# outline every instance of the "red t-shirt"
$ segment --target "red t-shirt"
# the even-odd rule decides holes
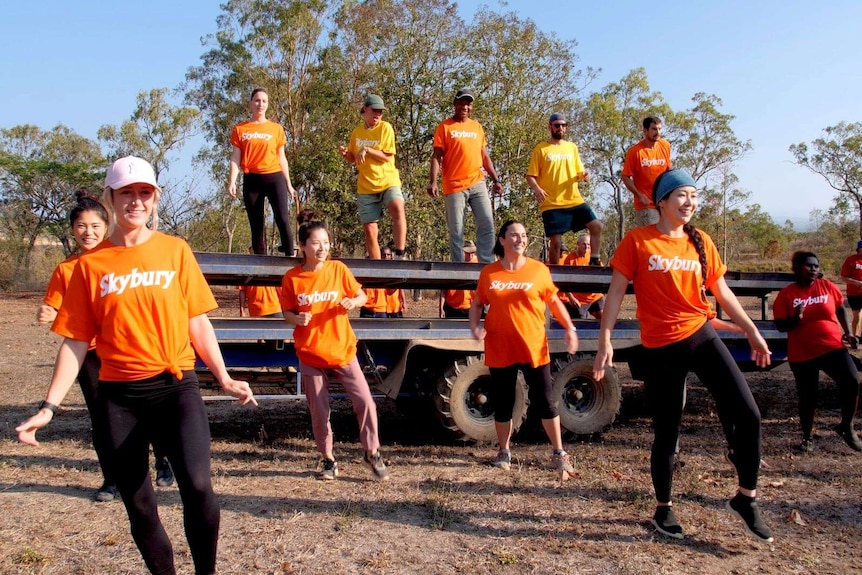
[[[798,326],[788,332],[788,360],[792,362],[801,362],[813,359],[833,350],[843,348],[842,331],[836,316],[836,311],[843,303],[843,297],[839,288],[829,280],[817,279],[808,287],[801,287],[795,283],[788,285],[779,292],[773,304],[773,319],[788,319],[794,316],[796,305],[803,304],[802,318]]]
[[[631,177],[636,188],[650,199],[650,204],[644,205],[637,196],[633,197],[636,210],[656,207],[652,201],[653,193],[653,185],[658,176],[672,168],[671,155],[671,145],[665,140],[660,140],[651,148],[642,140],[628,150],[626,154],[622,172],[623,176]]]
[[[505,270],[499,261],[485,266],[480,273],[475,297],[489,307],[485,320],[485,365],[492,367],[504,367],[519,363],[525,363],[535,367],[549,363],[550,359],[545,324],[546,305],[557,291],[547,267],[539,261],[528,258],[522,269],[514,271]]]
[[[619,244],[609,265],[633,282],[637,305],[637,317],[640,321],[642,344],[648,348],[660,347],[685,339],[702,327],[704,323],[716,315],[703,290],[703,277],[698,252],[687,236],[671,237],[660,232],[655,225],[633,228]],[[699,230],[703,240],[707,264],[705,287],[709,288],[727,271],[709,234]]]
[[[841,276],[857,280],[862,280],[862,255],[854,254],[844,260],[841,271]],[[848,283],[846,287],[848,297],[851,296],[858,296],[862,295],[862,288],[852,284]]]

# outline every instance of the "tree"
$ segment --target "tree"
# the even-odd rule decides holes
[[[30,266],[34,247],[40,235],[46,235],[58,239],[66,255],[70,255],[75,247],[67,217],[73,203],[76,191],[83,188],[98,196],[104,174],[104,162],[97,145],[60,124],[48,132],[31,125],[22,125],[0,130],[0,197],[6,242],[13,252],[12,277],[25,283],[30,281]]]
[[[141,157],[151,164],[162,189],[159,205],[160,224],[162,228],[177,235],[186,236],[188,223],[200,217],[200,204],[195,201],[196,181],[190,177],[183,181],[175,182],[168,178],[170,166],[176,159],[176,155],[199,130],[200,113],[192,107],[171,105],[168,100],[170,90],[163,88],[138,92],[136,107],[130,118],[119,126],[103,125],[98,132],[98,136],[107,150],[107,156],[111,159],[132,155]]]
[[[795,163],[806,168],[825,179],[829,186],[838,192],[835,201],[839,202],[843,199],[851,202],[858,216],[859,236],[862,237],[862,123],[850,123],[842,122],[836,125],[825,128],[823,137],[815,139],[810,145],[804,142],[790,146],[789,150],[794,157]]]

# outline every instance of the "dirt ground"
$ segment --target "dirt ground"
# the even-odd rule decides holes
[[[759,503],[777,538],[771,545],[754,542],[724,509],[725,500],[734,492],[735,474],[723,458],[721,431],[708,395],[696,383],[691,386],[682,440],[684,466],[676,473],[674,490],[677,513],[686,531],[685,540],[671,542],[656,535],[648,523],[653,507],[649,470],[650,429],[639,384],[625,383],[622,412],[613,428],[601,436],[569,441],[579,475],[560,485],[552,475],[547,444],[531,425],[515,439],[513,470],[504,473],[488,465],[495,453],[491,446],[450,444],[436,440],[421,418],[399,413],[391,400],[379,399],[382,450],[393,475],[389,483],[375,483],[363,466],[349,404],[337,402],[333,422],[342,477],[326,484],[313,478],[316,455],[305,405],[299,401],[272,401],[255,408],[208,403],[213,439],[213,479],[222,507],[219,572],[227,574],[407,573],[414,574],[558,573],[604,574],[725,573],[862,573],[862,456],[849,450],[830,430],[839,418],[834,386],[824,382],[815,453],[803,456],[793,451],[799,440],[795,410],[796,393],[788,370],[754,374],[748,378],[763,413],[764,457]],[[101,475],[89,438],[89,420],[79,391],[74,388],[64,403],[64,411],[41,435],[38,449],[17,444],[14,429],[44,396],[59,340],[33,321],[38,294],[0,295],[0,422],[0,574],[138,574],[146,571],[131,538],[122,504],[91,501]],[[158,490],[161,516],[173,541],[180,574],[194,572],[182,528],[182,509],[176,487]]]

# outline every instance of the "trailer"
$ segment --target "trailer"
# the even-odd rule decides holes
[[[354,319],[350,321],[358,339],[358,357],[372,390],[393,399],[411,399],[435,413],[435,418],[453,439],[491,441],[496,438],[490,398],[494,392],[483,358],[483,344],[472,337],[467,320],[427,318]],[[599,322],[595,320],[576,320],[580,345],[577,354],[567,355],[564,340],[565,330],[548,316],[547,325],[555,397],[559,397],[561,426],[576,435],[587,435],[603,431],[613,423],[621,404],[621,386],[615,369],[608,369],[604,378],[596,382],[591,373],[598,338]],[[303,397],[297,360],[292,344],[292,326],[279,318],[212,318],[212,322],[228,369],[258,384],[276,385],[281,397]],[[474,264],[428,261],[345,259],[342,260],[365,288],[414,289],[475,289],[481,266]],[[194,254],[210,285],[279,285],[285,272],[299,262],[292,257],[207,253]],[[769,295],[793,281],[792,274],[728,272],[725,277],[730,288],[739,296],[760,298],[760,318],[754,320],[770,347],[774,367],[786,361],[786,337],[767,319]],[[550,266],[552,278],[560,290],[578,292],[606,292],[612,275],[610,268]],[[628,363],[633,378],[639,379],[640,334],[637,320],[619,320],[613,330],[614,363]],[[743,371],[758,369],[751,360],[747,339],[739,333],[719,333]],[[528,404],[526,383],[519,378],[513,422],[516,431],[525,420]],[[212,381],[201,364],[201,382]]]

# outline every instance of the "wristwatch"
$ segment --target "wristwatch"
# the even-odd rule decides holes
[[[60,410],[59,406],[52,404],[45,400],[42,400],[38,407],[39,410],[43,409],[47,409],[51,411],[55,416]]]

